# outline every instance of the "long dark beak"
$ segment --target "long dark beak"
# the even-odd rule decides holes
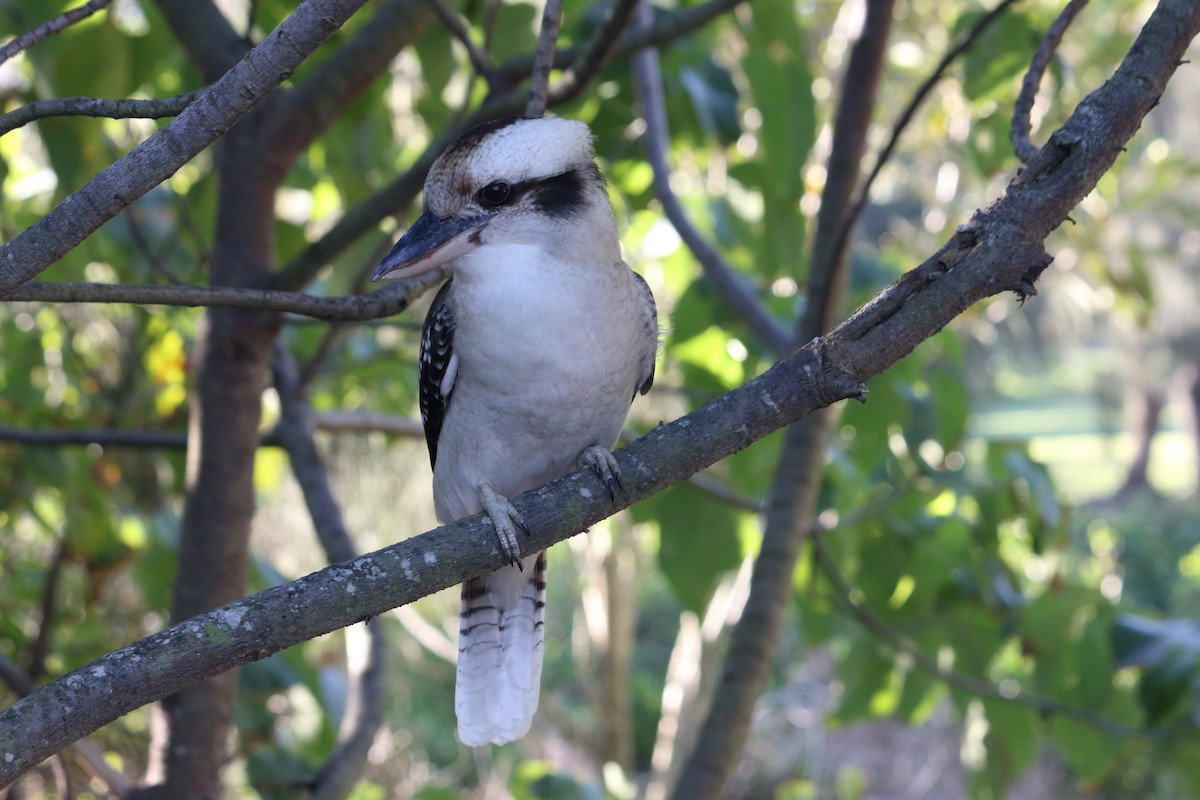
[[[479,242],[477,235],[487,223],[489,217],[455,217],[439,218],[426,210],[411,226],[383,259],[372,276],[372,281],[404,279],[421,274],[458,258],[478,246]]]

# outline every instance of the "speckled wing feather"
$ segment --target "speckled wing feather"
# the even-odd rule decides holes
[[[655,375],[655,366],[660,335],[657,313],[656,303],[651,290],[645,279],[634,271],[633,275],[646,305],[647,318],[646,325],[651,335],[647,337],[650,347],[648,353],[648,368],[644,372],[638,384],[636,392],[645,395],[652,387]]]
[[[436,465],[437,446],[442,426],[449,403],[457,370],[458,360],[453,348],[454,322],[450,304],[451,279],[442,286],[430,307],[423,326],[419,357],[419,403],[431,464]]]

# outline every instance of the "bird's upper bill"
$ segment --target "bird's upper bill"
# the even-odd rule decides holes
[[[478,246],[478,234],[487,223],[489,218],[482,216],[439,218],[429,211],[425,211],[408,230],[383,259],[372,276],[372,281],[405,279],[421,274],[458,258]]]

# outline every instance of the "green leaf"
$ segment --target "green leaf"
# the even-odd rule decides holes
[[[1010,12],[992,23],[986,31],[967,52],[965,57],[963,91],[973,101],[991,99],[1005,88],[1015,95],[1014,78],[1026,69],[1041,37],[1033,28],[1028,18],[1023,15]],[[971,26],[981,17],[980,12],[961,16],[955,27],[955,36]]]
[[[1038,721],[1036,712],[1026,707],[995,699],[985,699],[983,703],[988,724],[988,731],[984,739],[987,755],[987,770],[993,786],[1007,787],[1020,776],[1032,762],[1037,753],[1038,737]]]
[[[1061,715],[1052,718],[1049,725],[1051,740],[1079,778],[1090,781],[1099,780],[1108,772],[1127,744],[1100,731],[1096,727]]]
[[[730,73],[710,58],[705,58],[698,63],[686,66],[680,71],[678,79],[691,100],[693,109],[705,134],[725,144],[735,143],[742,132],[737,112],[738,94]]]
[[[701,615],[713,591],[723,575],[738,566],[742,556],[739,528],[744,515],[685,483],[633,507],[634,517],[641,521],[657,521],[660,531],[659,566],[676,596],[685,607]]]

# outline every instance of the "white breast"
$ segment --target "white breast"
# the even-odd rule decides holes
[[[475,487],[485,479],[509,497],[571,471],[580,452],[591,445],[613,446],[643,370],[644,313],[632,272],[622,263],[584,267],[563,262],[532,246],[490,246],[456,264],[453,298],[456,325],[454,346],[460,365],[439,442],[434,488],[439,517],[448,521],[479,510]]]

